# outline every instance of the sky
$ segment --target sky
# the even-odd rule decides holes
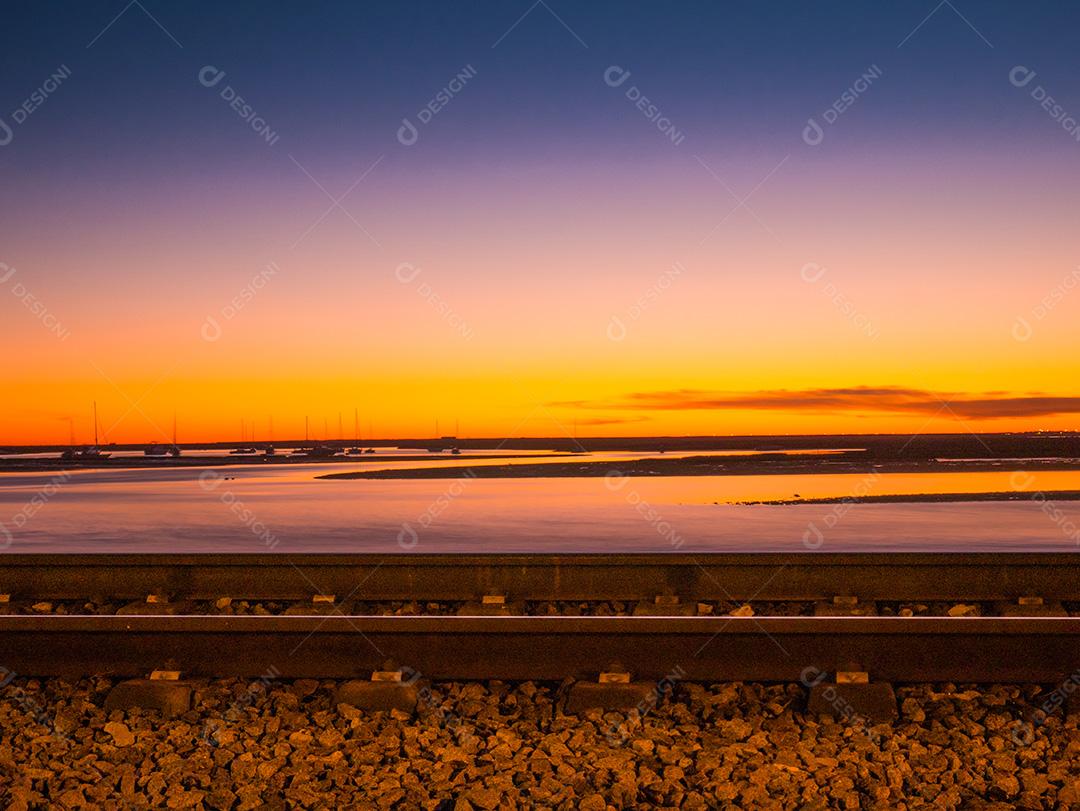
[[[1080,229],[1076,228],[1080,147],[1080,9],[1075,4],[953,1],[891,3],[611,2],[330,3],[109,1],[3,3],[0,30],[0,339],[3,351],[0,443],[87,442],[96,401],[105,441],[169,440],[175,414],[181,441],[236,439],[243,429],[265,439],[312,436],[548,436],[1058,430],[1080,430]]]

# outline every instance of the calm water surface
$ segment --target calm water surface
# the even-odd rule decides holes
[[[283,466],[90,470],[73,472],[64,480],[55,473],[0,474],[0,549],[9,552],[375,552],[612,552],[805,551],[809,547],[826,551],[1077,551],[1080,534],[1080,501],[1048,505],[1043,501],[898,504],[745,506],[730,503],[743,500],[883,494],[1013,491],[1011,470],[980,473],[779,475],[710,477],[391,480],[317,480],[319,474],[355,469],[349,465],[312,463]],[[1080,489],[1080,471],[1031,473],[1027,492]],[[371,459],[365,468],[418,467],[418,463]],[[637,453],[581,455],[591,460],[643,457]],[[438,458],[429,464],[461,464],[466,458]]]

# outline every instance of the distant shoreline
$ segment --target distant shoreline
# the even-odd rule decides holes
[[[66,470],[170,469],[192,467],[253,466],[273,466],[303,464],[356,464],[360,463],[383,464],[390,462],[408,462],[485,460],[519,458],[536,459],[537,454],[479,454],[462,458],[442,453],[403,456],[355,455],[338,455],[331,457],[312,457],[282,452],[271,457],[263,454],[245,455],[183,455],[176,457],[114,456],[103,460],[83,461],[63,460],[58,457],[21,459],[17,457],[0,459],[0,472],[42,472]],[[554,453],[549,456],[562,456],[567,454]]]
[[[854,452],[830,456],[765,454],[739,457],[698,456],[681,458],[654,458],[631,460],[621,463],[582,460],[542,464],[522,463],[470,467],[467,463],[452,467],[436,468],[374,469],[320,475],[319,479],[441,479],[458,478],[467,470],[471,478],[532,478],[613,477],[799,475],[845,474],[1000,472],[1021,469],[1027,471],[1065,471],[1080,470],[1080,461],[1073,459],[1029,460],[1018,459],[984,460],[888,460],[866,457],[864,453]]]
[[[746,501],[730,502],[742,506],[819,505],[857,503],[937,503],[970,502],[1031,501],[1080,501],[1080,490],[1058,490],[1056,491],[1006,491],[971,493],[939,493],[805,498]]]

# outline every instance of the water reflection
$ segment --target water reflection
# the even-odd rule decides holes
[[[1062,518],[1053,518],[1042,502],[878,504],[851,505],[838,516],[835,505],[741,506],[730,501],[851,495],[867,477],[856,474],[628,478],[619,483],[605,478],[389,480],[316,480],[313,476],[343,468],[340,464],[298,464],[284,466],[215,468],[217,486],[207,488],[203,468],[75,471],[17,527],[9,517],[24,515],[56,473],[0,475],[0,518],[12,533],[8,552],[265,552],[265,536],[253,530],[253,521],[271,532],[279,552],[401,552],[402,527],[412,527],[417,539],[406,548],[415,552],[608,552],[807,551],[804,536],[811,523],[823,530],[819,551],[1076,551],[1080,502],[1056,504]],[[878,474],[869,494],[1011,491],[1011,471],[981,473]],[[1080,488],[1080,471],[1034,473],[1029,492]]]

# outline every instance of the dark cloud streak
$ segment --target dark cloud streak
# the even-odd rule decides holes
[[[608,402],[570,401],[552,404],[560,407],[601,409],[619,411],[755,410],[807,411],[816,413],[863,412],[906,414],[945,414],[968,419],[990,419],[1043,416],[1080,413],[1080,396],[1054,396],[1038,393],[1016,396],[1002,392],[980,393],[943,392],[899,387],[855,387],[796,390],[766,390],[754,392],[723,392],[689,389],[630,393],[622,401]]]

